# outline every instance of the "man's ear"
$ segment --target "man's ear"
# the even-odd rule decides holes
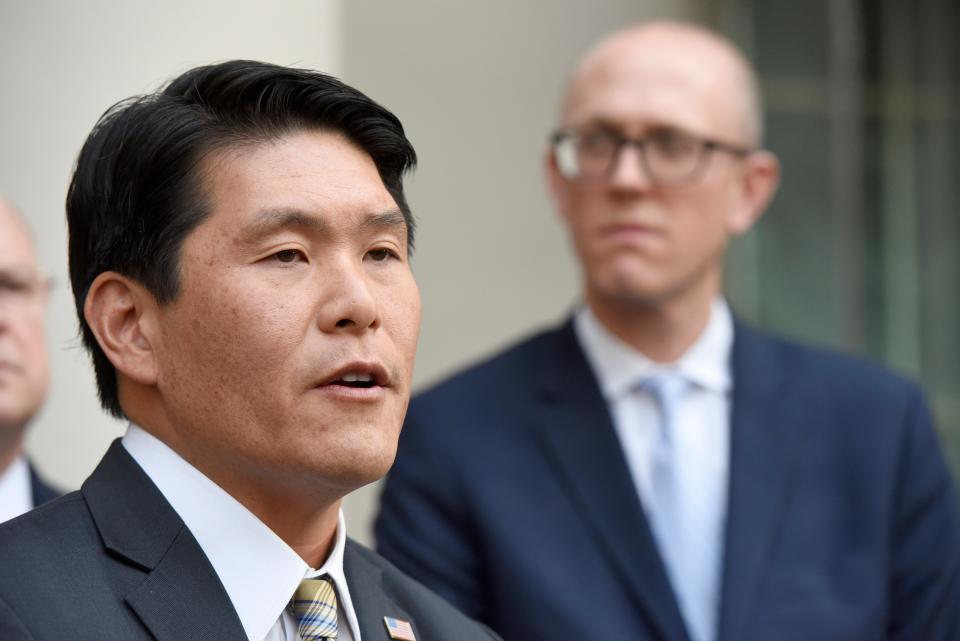
[[[544,172],[548,187],[554,206],[554,210],[562,219],[566,220],[566,208],[564,204],[568,187],[568,180],[561,174],[557,165],[557,161],[555,153],[552,146],[548,146],[544,154]]]
[[[764,213],[777,190],[780,180],[780,162],[774,154],[768,151],[761,150],[752,153],[743,160],[744,167],[741,185],[740,204],[730,221],[730,233],[737,236],[749,231],[756,222]]]
[[[159,338],[156,325],[158,306],[153,295],[137,282],[115,272],[110,271],[99,274],[89,289],[84,306],[84,316],[99,345],[118,372],[123,374],[135,382],[145,385],[156,385],[157,375],[154,342]]]

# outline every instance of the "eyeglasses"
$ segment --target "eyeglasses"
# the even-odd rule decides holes
[[[700,176],[706,167],[713,151],[722,151],[741,158],[751,153],[752,149],[693,135],[678,129],[668,128],[657,129],[640,138],[628,138],[608,129],[570,129],[557,130],[552,136],[551,140],[560,173],[568,179],[598,180],[608,178],[613,175],[624,147],[632,146],[637,148],[643,168],[653,183],[674,185],[692,182]]]
[[[0,269],[0,309],[21,309],[40,301],[52,288],[52,280],[35,273]]]

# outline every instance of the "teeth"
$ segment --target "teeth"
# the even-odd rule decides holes
[[[369,374],[347,373],[340,378],[345,382],[368,382],[372,381],[373,377]]]

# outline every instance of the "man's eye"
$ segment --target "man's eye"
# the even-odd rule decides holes
[[[283,263],[292,263],[306,258],[303,252],[297,249],[286,249],[275,253],[272,257],[277,261]]]
[[[657,151],[665,155],[672,156],[680,156],[690,154],[696,152],[696,140],[691,137],[679,132],[669,130],[665,130],[654,134],[649,137],[650,142],[654,145]]]
[[[17,279],[6,277],[0,277],[0,291],[13,294],[22,293],[28,291],[30,287],[28,283]]]
[[[398,257],[393,250],[386,248],[378,248],[369,251],[368,255],[374,262],[384,262],[392,258]]]
[[[595,132],[587,132],[582,135],[580,139],[580,146],[582,151],[586,153],[608,153],[617,147],[617,139],[609,133],[593,131]]]

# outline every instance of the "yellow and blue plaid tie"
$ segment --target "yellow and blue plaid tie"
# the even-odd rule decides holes
[[[337,600],[334,587],[328,576],[317,579],[308,579],[301,581],[292,599],[291,604],[294,616],[298,623],[298,630],[300,637],[303,641],[336,641],[337,635]]]

